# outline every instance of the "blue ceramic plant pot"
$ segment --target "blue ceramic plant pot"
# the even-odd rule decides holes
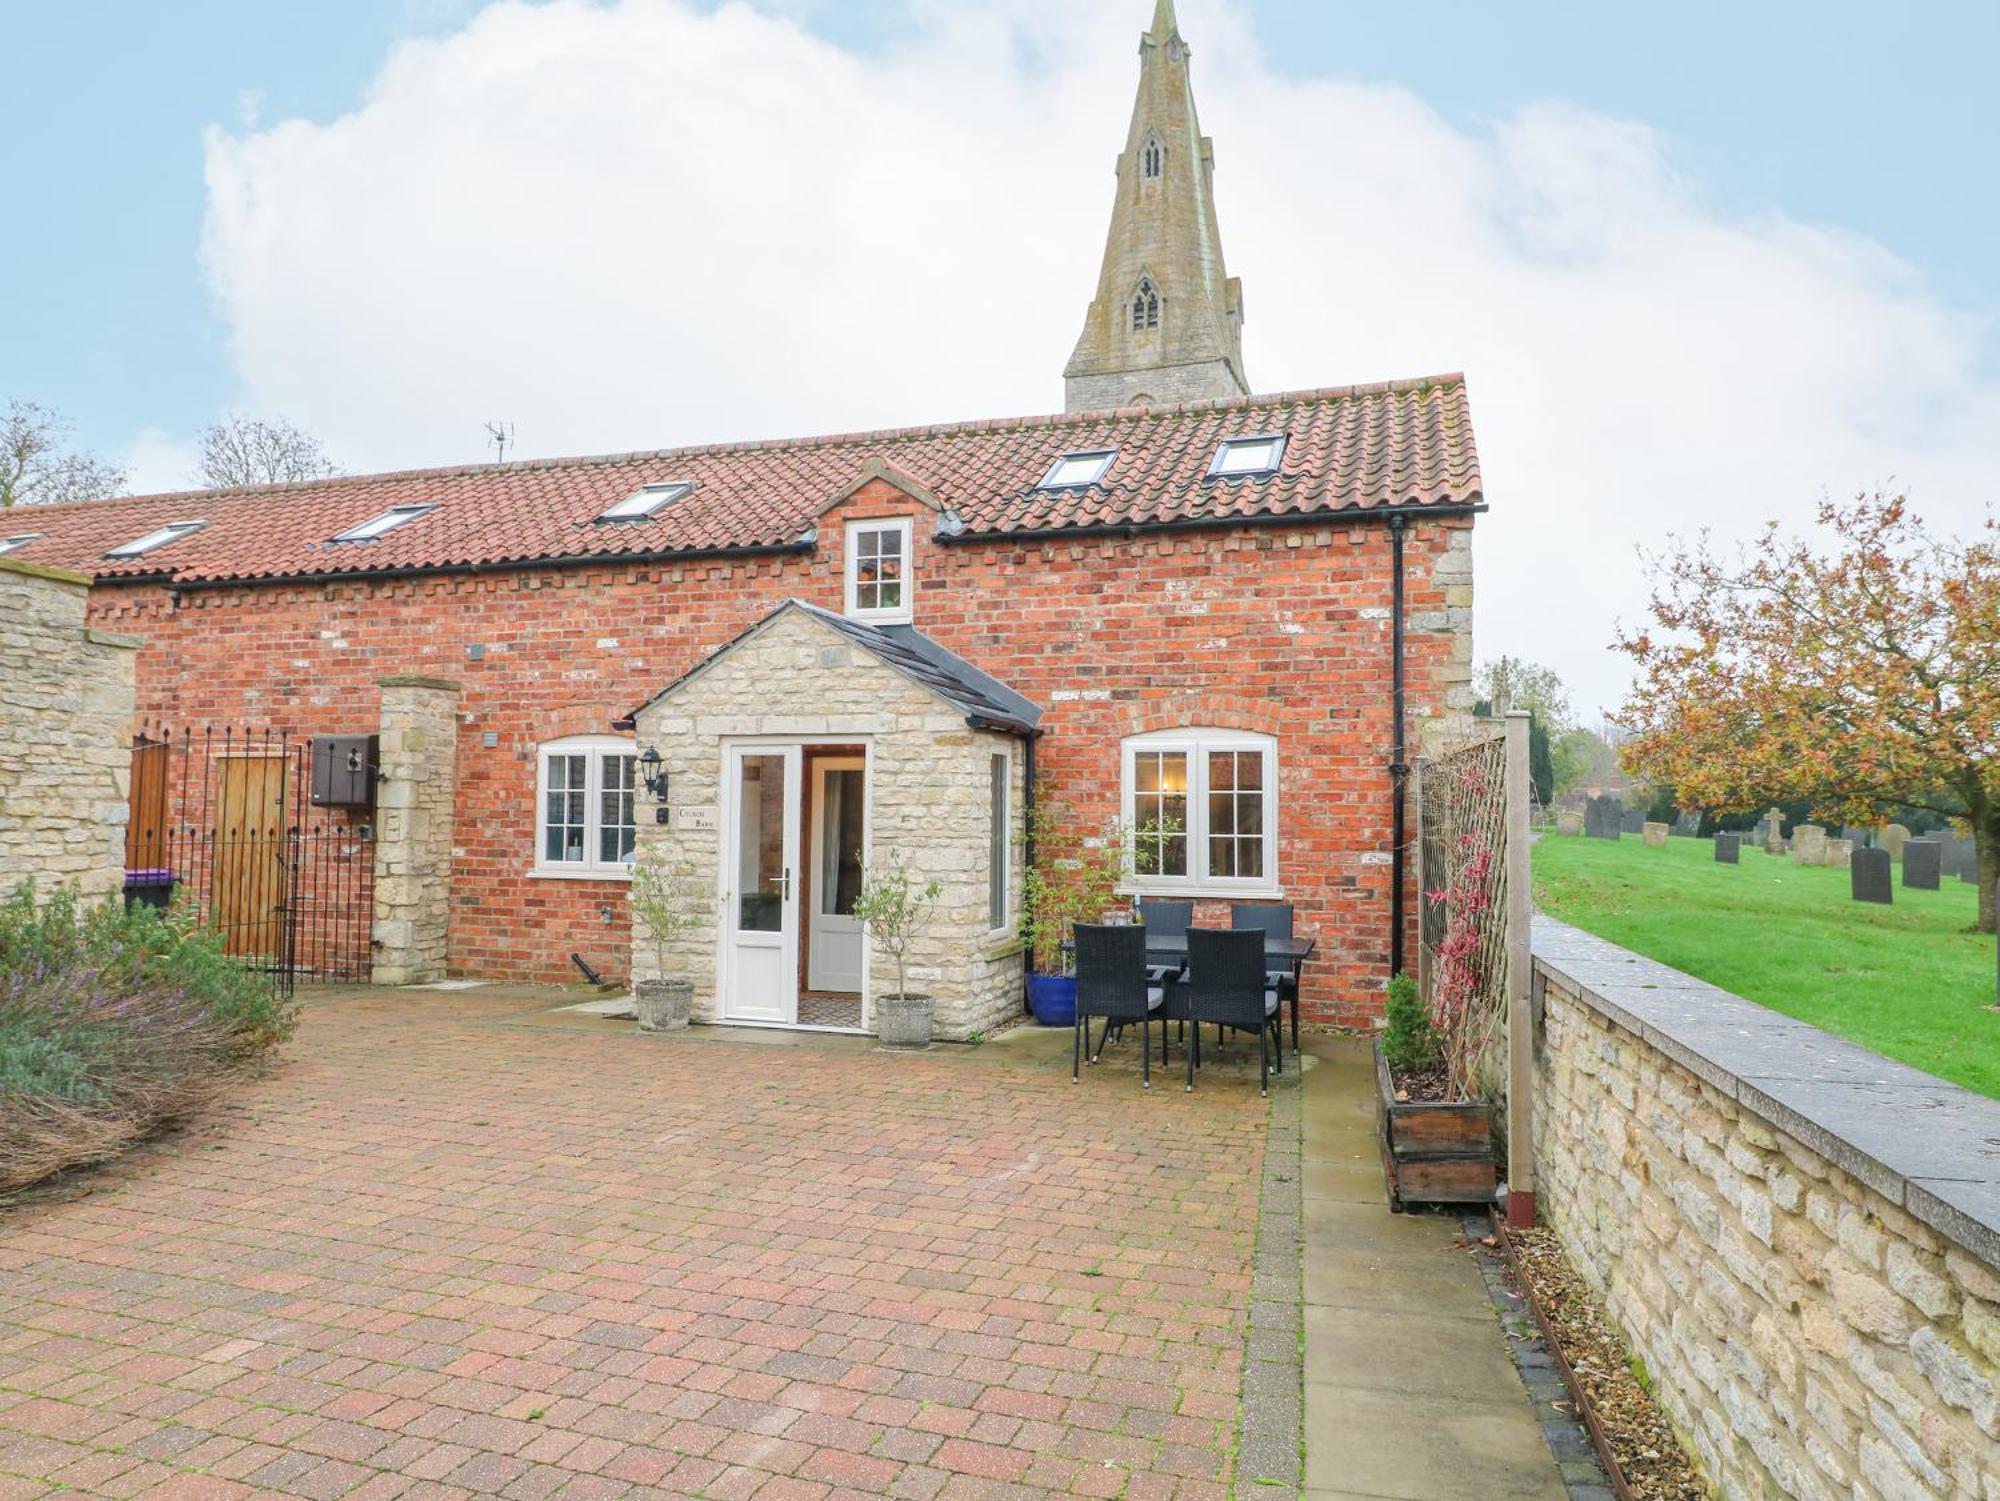
[[[1076,982],[1075,976],[1042,974],[1030,972],[1027,979],[1029,1003],[1036,1022],[1041,1025],[1067,1027],[1075,1024]]]

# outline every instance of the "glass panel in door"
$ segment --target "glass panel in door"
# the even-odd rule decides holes
[[[781,754],[745,754],[739,758],[737,853],[737,924],[739,932],[781,932],[787,883],[785,844],[786,757]]]
[[[824,915],[851,916],[862,878],[863,773],[860,769],[834,768],[824,772],[819,848],[820,864],[818,887],[819,911]]]

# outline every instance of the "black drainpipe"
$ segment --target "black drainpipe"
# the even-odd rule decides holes
[[[1405,685],[1404,554],[1405,518],[1399,514],[1389,516],[1392,570],[1392,744],[1390,768],[1392,780],[1392,872],[1389,976],[1403,972],[1405,915],[1405,792],[1410,769],[1406,762]]]
[[[1039,737],[1038,733],[1026,736],[1023,767],[1024,855],[1024,875],[1033,868],[1036,853],[1035,846],[1036,747]],[[1028,991],[1028,977],[1033,965],[1033,954],[1024,955],[1022,997],[1024,1012],[1033,1013]]]

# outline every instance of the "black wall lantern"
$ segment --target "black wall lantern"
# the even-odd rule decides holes
[[[669,789],[669,776],[663,768],[663,759],[656,747],[648,746],[639,758],[639,766],[644,787],[657,804],[655,819],[657,823],[664,824],[669,821],[668,799]]]

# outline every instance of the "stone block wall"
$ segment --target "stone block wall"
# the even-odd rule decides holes
[[[122,890],[131,758],[137,640],[85,626],[89,580],[83,575],[0,558],[0,895],[32,877],[44,893],[60,885],[74,886],[85,898],[106,898]]]
[[[372,980],[379,985],[423,984],[446,978],[451,907],[456,764],[458,683],[415,675],[382,678],[375,852]]]
[[[1014,737],[969,729],[964,711],[938,698],[810,616],[798,611],[784,614],[637,716],[638,744],[660,748],[670,781],[672,822],[665,828],[642,816],[637,835],[639,860],[656,861],[701,896],[702,919],[669,945],[670,976],[692,982],[696,1020],[720,1020],[717,991],[723,821],[723,739],[756,736],[798,736],[867,746],[869,840],[874,859],[896,850],[916,880],[937,879],[943,890],[907,956],[910,988],[936,997],[935,1035],[960,1040],[1021,1012],[1023,954],[1014,932],[989,930],[990,757],[998,752],[1010,756],[1010,821],[1019,829],[1024,758]],[[643,922],[637,922],[632,957],[634,980],[657,978],[661,967]],[[894,987],[887,959],[872,955],[866,983],[872,995]],[[1018,846],[1009,851],[1010,912],[1018,917],[1021,877]]]
[[[1820,1501],[2000,1501],[2000,1177],[2000,1102],[1982,1099],[1547,920],[1537,920],[1537,1186],[1541,1208],[1644,1362],[1655,1392],[1722,1497],[1794,1497]]]

